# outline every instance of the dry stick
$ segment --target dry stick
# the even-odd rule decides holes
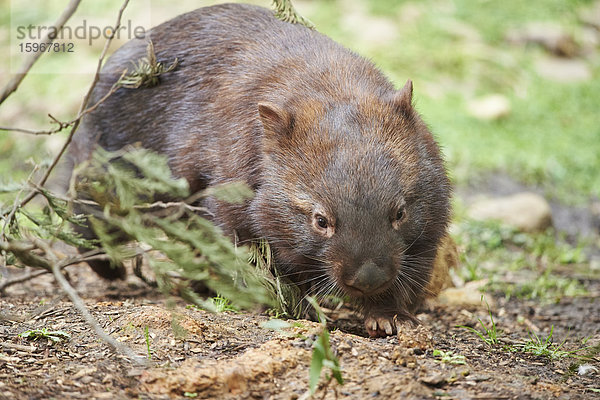
[[[115,352],[124,355],[137,364],[142,365],[146,365],[147,363],[144,357],[136,354],[128,347],[124,345],[106,333],[95,319],[90,313],[82,300],[72,286],[68,282],[61,272],[61,265],[55,261],[52,265],[52,271],[54,276],[64,292],[66,293],[85,320],[93,329],[97,336],[112,347]]]
[[[40,247],[30,242],[16,241],[7,242],[0,240],[0,250],[13,253],[13,255],[23,262],[26,265],[41,268],[47,271],[51,271],[51,265],[48,260],[34,253],[33,251]]]
[[[0,126],[0,131],[10,131],[29,134],[36,135],[51,135],[61,131],[71,125],[68,123],[61,122],[58,127],[50,130],[34,130],[21,128],[11,127],[6,127]],[[54,118],[50,115],[49,116],[50,118]]]
[[[43,51],[37,51],[39,52],[32,53],[29,58],[25,60],[19,71],[9,82],[5,87],[0,98],[0,105],[15,91],[34,64],[44,53]],[[48,33],[40,43],[41,44],[47,45],[53,42],[56,35],[52,35],[52,33],[56,33],[60,31],[66,23],[75,12],[82,0],[71,0],[71,1],[52,27],[48,31]]]
[[[10,286],[30,280],[35,278],[41,275],[51,272],[44,269],[39,270],[35,270],[18,277],[4,281],[4,282],[0,283],[0,294],[3,294],[6,288]]]
[[[129,72],[125,69],[119,79],[103,97],[99,101],[76,116],[73,120],[66,122],[60,121],[50,114],[47,115],[58,125],[56,128],[48,130],[34,130],[12,127],[4,127],[0,126],[0,131],[10,131],[30,134],[35,135],[51,135],[59,132],[73,125],[87,114],[92,112],[121,87],[120,82],[122,78]]]
[[[141,365],[145,365],[146,363],[144,358],[137,355],[130,349],[119,342],[104,332],[98,323],[89,312],[82,300],[62,274],[61,270],[62,266],[56,259],[51,249],[44,242],[35,239],[36,246],[45,250],[47,255],[55,260],[50,264],[50,268],[60,286],[69,297],[86,321],[100,338],[111,346],[117,352],[125,355],[135,362]],[[89,100],[93,89],[98,81],[101,67],[111,42],[120,26],[122,15],[130,0],[125,0],[119,11],[117,21],[115,28],[105,44],[103,51],[99,60],[95,76],[90,88],[85,96],[79,109],[78,116],[82,115]],[[69,145],[81,119],[79,118],[74,123],[68,138],[66,142],[42,179],[40,180],[39,185],[43,186],[47,180],[51,172],[55,167]],[[11,82],[0,99],[0,103],[14,91],[37,59],[40,55],[36,55],[27,68],[22,69],[21,74],[16,77],[15,82]],[[68,19],[74,12],[80,1],[76,0],[72,1],[59,20],[61,28]],[[22,201],[20,206],[22,207],[34,198],[39,192],[34,191]],[[22,252],[21,256],[25,256]]]
[[[115,26],[106,42],[98,62],[94,78],[90,87],[83,100],[76,118],[66,141],[63,146],[42,178],[39,182],[39,186],[44,186],[51,173],[56,166],[70,144],[74,135],[77,130],[81,120],[81,116],[85,113],[85,109],[90,98],[93,90],[99,80],[100,72],[104,58],[105,58],[111,43],[116,33],[120,29],[122,15],[130,0],[125,0],[120,8]],[[20,203],[21,208],[38,195],[39,192],[33,191]],[[114,88],[108,93],[112,94]],[[107,99],[106,95],[103,99]],[[98,105],[97,103],[94,107]]]
[[[61,261],[61,270],[69,266],[83,262],[95,260],[108,260],[108,256],[99,250],[93,250],[82,255],[72,257],[65,260]],[[50,267],[49,271],[45,269],[31,271],[20,276],[2,281],[0,281],[0,295],[10,286],[28,281],[42,275],[52,272]]]
[[[144,357],[136,354],[128,347],[124,345],[106,333],[89,311],[83,301],[79,296],[76,291],[69,283],[62,273],[63,263],[59,262],[53,250],[44,241],[34,238],[33,242],[38,248],[43,249],[50,260],[51,270],[55,278],[63,290],[69,297],[86,322],[90,325],[98,337],[99,337],[113,349],[118,354],[124,355],[134,362],[139,365],[146,365],[147,361]]]

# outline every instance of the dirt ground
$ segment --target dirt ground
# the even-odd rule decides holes
[[[301,320],[299,326],[276,332],[260,326],[269,318],[261,314],[227,312],[212,314],[163,297],[131,276],[126,282],[109,283],[99,280],[85,267],[72,266],[68,273],[71,282],[82,295],[89,309],[106,331],[141,355],[152,354],[148,366],[138,366],[114,353],[96,337],[71,303],[48,275],[9,288],[5,297],[0,298],[0,399],[120,399],[215,398],[298,399],[307,397],[312,341],[320,331],[319,324]],[[533,328],[547,335],[553,325],[555,343],[566,339],[563,350],[582,348],[581,339],[589,338],[585,346],[596,346],[595,358],[584,360],[570,358],[554,359],[490,347],[480,338],[460,325],[477,327],[479,318],[491,327],[486,307],[433,304],[417,317],[423,322],[421,328],[404,330],[398,337],[368,339],[359,319],[343,308],[333,315],[331,344],[341,363],[344,386],[331,381],[327,386],[324,372],[315,398],[384,399],[579,399],[600,398],[600,361],[597,351],[600,341],[600,279],[585,281],[589,297],[565,298],[554,304],[489,297],[494,319],[504,343],[526,338]],[[39,328],[68,332],[71,338],[54,344],[46,340],[30,341],[19,336],[23,331]],[[448,351],[464,357],[464,364],[444,363],[434,350]],[[588,375],[578,375],[578,364],[588,365]]]

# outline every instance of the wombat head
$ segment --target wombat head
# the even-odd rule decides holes
[[[264,148],[263,181],[253,202],[256,233],[267,239],[274,250],[276,265],[298,283],[311,283],[317,294],[347,295],[371,303],[376,299],[392,297],[397,307],[409,309],[422,295],[429,278],[440,238],[445,234],[449,217],[450,186],[439,150],[431,134],[411,105],[412,85],[410,80],[403,89],[387,96],[364,96],[360,101],[339,99],[331,102],[309,101],[284,104],[262,103],[257,108],[264,128]]]

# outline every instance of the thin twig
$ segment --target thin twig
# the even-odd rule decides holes
[[[111,43],[115,35],[119,30],[123,13],[129,2],[129,0],[125,0],[120,8],[115,26],[110,36],[106,42],[98,62],[94,78],[92,83],[81,104],[78,115],[83,115],[84,111],[86,108],[94,88],[99,80],[101,68]],[[67,139],[60,151],[51,164],[43,177],[39,182],[39,186],[44,186],[51,173],[56,166],[70,144],[74,135],[78,128],[81,120],[79,117],[74,123]],[[38,195],[38,192],[31,192],[21,203],[21,208]]]
[[[177,207],[184,208],[193,212],[210,213],[210,211],[205,207],[193,206],[185,202],[166,202],[168,203],[160,201],[152,203],[136,205],[132,208],[139,209],[146,209],[159,208],[164,209]]]
[[[40,247],[30,242],[14,241],[8,242],[0,240],[0,250],[13,253],[16,257],[26,265],[44,269],[50,272],[51,268],[50,263],[45,259],[32,252]]]
[[[100,250],[93,250],[83,254],[70,257],[61,261],[61,270],[72,265],[94,260],[107,260],[108,256]],[[8,287],[31,280],[37,277],[51,272],[50,270],[44,269],[37,269],[14,278],[5,280],[0,282],[0,294],[3,294]],[[22,262],[24,261],[19,258]]]
[[[0,240],[7,240],[7,236],[6,233],[12,222],[15,217],[17,211],[19,207],[20,197],[24,190],[24,188],[21,188],[15,197],[13,204],[13,206],[7,216],[4,224],[0,233]],[[37,164],[33,169],[28,178],[28,180],[31,180],[33,176],[38,170]]]
[[[144,357],[136,354],[128,347],[124,345],[106,333],[102,328],[97,321],[91,314],[83,301],[76,291],[69,283],[62,273],[62,263],[58,261],[57,257],[49,246],[41,240],[34,240],[34,243],[45,251],[47,256],[51,259],[51,271],[62,289],[69,297],[86,322],[90,325],[98,337],[106,343],[118,354],[123,355],[139,365],[146,365],[147,361]]]
[[[29,134],[34,135],[51,135],[57,133],[61,131],[70,125],[67,123],[61,123],[58,128],[47,130],[34,130],[22,128],[12,127],[8,127],[0,126],[0,131],[9,131]]]
[[[64,196],[56,193],[52,193],[52,197],[67,202],[72,202],[80,204],[92,206],[99,207],[99,203],[92,200],[78,199],[74,199],[68,196]],[[35,182],[28,180],[28,184],[32,187],[32,189],[40,194],[47,192],[43,187],[39,185]]]
[[[50,271],[43,269],[37,269],[12,279],[8,279],[0,283],[0,294],[3,294],[6,288],[10,286],[30,280],[45,274],[50,273]]]
[[[42,135],[51,135],[60,132],[68,127],[73,126],[85,115],[92,112],[101,104],[113,94],[122,86],[119,83],[120,79],[124,77],[127,73],[125,69],[119,79],[103,97],[92,106],[79,113],[73,120],[66,122],[61,121],[49,114],[48,115],[51,120],[58,125],[57,127],[49,130],[35,130],[12,127],[4,127],[0,126],[0,131],[10,131],[35,135],[41,136]]]
[[[9,342],[0,342],[0,347],[10,349],[12,350],[23,351],[30,353],[34,352],[38,349],[36,347],[32,345],[26,346],[13,343]]]
[[[144,357],[136,354],[128,347],[124,345],[106,333],[88,310],[83,301],[76,292],[63,275],[60,269],[60,265],[57,263],[52,264],[52,271],[54,276],[64,292],[67,294],[84,319],[93,329],[97,336],[109,345],[116,352],[125,356],[137,364],[142,365],[146,365],[147,363]]]
[[[32,53],[25,61],[18,72],[13,77],[5,87],[0,97],[0,104],[2,104],[18,87],[29,71],[35,63],[45,52],[39,50],[38,52]],[[47,45],[53,42],[56,35],[52,35],[52,33],[57,33],[62,29],[65,24],[75,12],[80,4],[81,0],[71,0],[71,1],[57,20],[40,43],[41,44]]]

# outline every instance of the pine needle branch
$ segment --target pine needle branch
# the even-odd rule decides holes
[[[132,62],[134,68],[133,71],[125,73],[117,82],[117,86],[132,89],[136,89],[142,87],[152,87],[157,86],[160,82],[160,75],[173,71],[178,66],[178,60],[177,57],[169,67],[167,67],[162,63],[157,61],[156,54],[155,54],[153,42],[150,40],[147,46],[147,56],[142,58],[136,63]]]
[[[305,26],[311,29],[316,29],[313,23],[307,19],[301,16],[295,9],[292,4],[291,0],[273,0],[272,5],[275,10],[275,17],[285,22],[296,24],[300,24]]]
[[[106,41],[102,52],[97,64],[97,66],[93,81],[82,101],[77,117],[74,122],[68,137],[63,146],[43,176],[38,183],[39,186],[44,186],[52,172],[66,151],[70,144],[74,135],[78,128],[94,88],[99,80],[101,68],[111,43],[115,35],[120,29],[122,16],[130,0],[124,0],[124,1],[118,13],[116,24],[111,34]],[[20,207],[24,206],[37,196],[37,192],[32,191],[21,203]]]

